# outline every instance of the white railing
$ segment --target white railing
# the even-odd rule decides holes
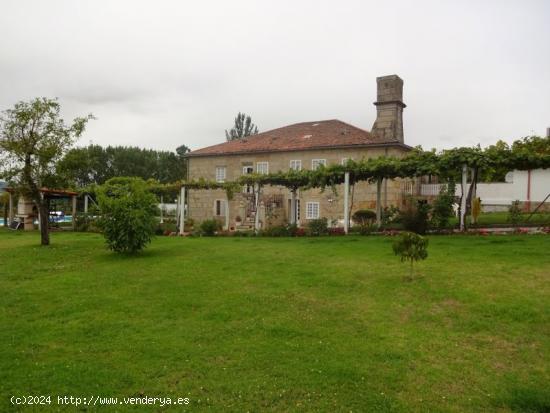
[[[443,184],[422,184],[421,187],[421,195],[424,196],[435,196],[439,195],[442,185]]]
[[[404,181],[406,182],[401,182],[401,190],[402,194],[413,195],[414,193],[414,183],[411,181]]]

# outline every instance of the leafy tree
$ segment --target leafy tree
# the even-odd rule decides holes
[[[512,150],[517,152],[522,151],[527,151],[535,154],[544,155],[550,155],[550,137],[545,137],[531,136],[529,137],[525,137],[519,140],[514,141],[512,145]]]
[[[190,152],[190,148],[183,144],[176,148],[176,152],[178,156],[183,157],[186,153]]]
[[[239,112],[237,116],[234,121],[234,127],[229,130],[229,133],[226,129],[225,132],[227,141],[237,140],[248,136],[257,134],[258,130],[257,126],[252,123],[251,117]]]
[[[102,184],[112,176],[109,166],[109,160],[106,151],[99,145],[89,145],[88,147],[71,149],[58,164],[58,168],[59,172],[67,182],[77,187],[84,187],[93,184]]]
[[[119,253],[135,253],[143,249],[151,240],[154,234],[156,222],[156,197],[148,189],[146,184],[141,178],[111,178],[97,190],[98,202],[101,217],[98,224],[102,231],[109,249]]]
[[[93,116],[77,117],[69,127],[60,116],[60,106],[57,100],[45,98],[36,98],[28,102],[19,102],[11,109],[4,111],[0,117],[0,156],[3,175],[9,179],[18,192],[26,198],[32,200],[38,208],[41,232],[41,245],[49,245],[48,218],[48,210],[47,201],[41,195],[41,187],[59,187],[60,181],[57,171],[57,163],[82,134],[88,121]]]
[[[184,179],[186,175],[186,163],[180,154],[167,151],[159,151],[135,147],[111,146],[104,148],[98,145],[89,145],[88,147],[71,149],[59,164],[59,170],[66,180],[79,187],[83,187],[93,184],[104,184],[108,179],[118,176],[128,176],[139,177],[145,180],[153,179],[162,183],[169,183]]]
[[[442,186],[439,195],[435,199],[432,205],[431,226],[440,230],[448,228],[450,218],[454,215],[453,204],[455,200],[455,185],[452,180],[449,184]]]
[[[409,232],[404,232],[393,242],[393,250],[395,255],[399,255],[402,262],[410,261],[409,279],[412,279],[413,273],[413,265],[415,261],[423,260],[427,258],[428,254],[427,249],[428,243],[428,239],[415,233]]]

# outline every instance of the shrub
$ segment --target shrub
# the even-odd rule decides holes
[[[165,222],[163,223],[159,223],[156,228],[155,230],[155,234],[158,235],[168,235],[174,232],[177,232],[178,230],[175,222]]]
[[[353,222],[361,226],[363,226],[371,224],[376,220],[376,214],[374,211],[370,210],[357,210],[352,216]]]
[[[405,230],[421,234],[425,234],[428,228],[428,222],[430,207],[425,200],[418,200],[415,198],[411,197],[406,203],[405,209],[401,211],[401,215],[400,219]]]
[[[400,211],[398,207],[392,205],[388,207],[384,207],[382,211],[382,227],[386,227],[390,225],[395,224],[400,222]]]
[[[393,250],[395,255],[399,255],[402,262],[410,261],[410,265],[409,278],[412,279],[413,273],[413,265],[415,261],[427,259],[428,254],[427,249],[428,243],[428,239],[412,232],[403,232],[400,237],[395,240],[393,244]]]
[[[318,219],[314,219],[309,221],[307,225],[307,229],[306,231],[307,235],[312,236],[317,236],[326,235],[328,232],[328,222],[326,218],[320,218]]]
[[[75,218],[75,231],[80,232],[94,232],[98,230],[97,225],[97,219],[93,215],[84,213],[85,214],[77,214]]]
[[[340,227],[331,227],[333,228],[329,228],[328,231],[329,235],[334,236],[338,236],[345,235],[345,233],[344,228]]]
[[[300,228],[302,227],[298,228],[297,227],[295,234],[296,237],[302,237],[307,235],[305,228]]]
[[[284,237],[289,236],[289,232],[287,227],[283,225],[278,225],[280,226],[273,226],[264,230],[262,233],[262,235],[270,237]]]
[[[522,218],[522,211],[520,206],[520,202],[521,201],[517,200],[513,202],[512,203],[508,210],[508,216],[507,220],[515,227],[519,224]]]
[[[120,253],[124,252],[133,253],[140,251],[150,242],[155,230],[157,206],[155,196],[147,190],[146,183],[140,178],[112,178],[98,188],[98,203],[101,214],[98,224],[102,231],[109,249]]]
[[[206,236],[212,236],[216,235],[216,232],[222,229],[221,223],[218,220],[214,219],[207,219],[209,220],[204,220],[200,225],[200,227],[201,235]]]
[[[439,230],[443,230],[448,228],[450,219],[454,216],[453,204],[455,199],[455,186],[454,182],[450,182],[448,185],[442,186],[439,194],[434,200],[432,208],[432,215],[430,223],[432,227]]]
[[[184,221],[184,225],[185,231],[191,231],[194,227],[195,222],[194,219],[190,218],[186,218]]]

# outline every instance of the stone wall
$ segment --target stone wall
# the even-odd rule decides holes
[[[226,167],[226,181],[237,180],[243,173],[243,167],[252,166],[256,172],[257,162],[268,162],[270,172],[289,171],[291,160],[301,160],[302,169],[311,169],[313,159],[326,159],[326,165],[341,164],[343,159],[359,160],[378,156],[402,156],[406,150],[400,147],[374,147],[372,148],[311,150],[307,151],[261,153],[255,154],[195,157],[189,158],[189,179],[194,180],[201,179],[216,180],[216,167]],[[299,224],[306,225],[306,206],[308,202],[319,202],[320,217],[325,217],[331,221],[343,223],[344,213],[344,185],[339,185],[335,192],[329,187],[323,192],[317,189],[299,192],[297,198],[300,202]],[[216,200],[228,201],[224,190],[188,190],[188,216],[198,222],[215,217]],[[376,185],[361,182],[356,184],[350,202],[353,212],[360,209],[374,209],[376,205]],[[400,180],[386,180],[382,186],[382,206],[396,205],[401,206],[403,199]],[[289,221],[289,208],[290,192],[287,188],[266,186],[262,190],[262,195],[280,194],[284,199],[282,210],[276,211],[277,217],[271,221],[278,224]],[[229,202],[229,228],[236,226],[235,218],[239,215],[243,220],[248,199],[240,194],[236,194]],[[264,228],[268,221],[262,208],[260,215]]]

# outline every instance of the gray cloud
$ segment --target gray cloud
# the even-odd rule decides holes
[[[542,134],[550,122],[550,26],[550,3],[544,0],[512,1],[358,1],[207,1],[203,2],[106,0],[61,0],[56,2],[4,0],[0,8],[0,108],[7,108],[18,100],[41,96],[59,96],[67,118],[91,112],[96,115],[81,143],[118,144],[170,149],[184,143],[194,148],[221,142],[237,111],[247,111],[263,131],[298,121],[338,118],[369,130],[374,120],[375,76],[397,73],[405,80],[405,137],[407,144],[438,148],[479,143],[489,144],[500,138],[510,140],[536,132]]]

